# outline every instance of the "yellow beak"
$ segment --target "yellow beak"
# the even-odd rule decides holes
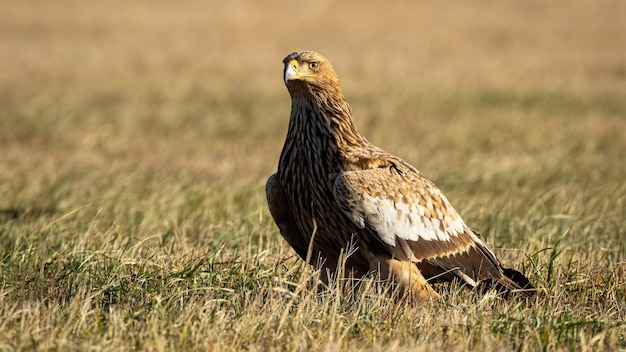
[[[285,64],[284,75],[284,81],[286,85],[289,80],[299,79],[300,77],[299,73],[298,72],[299,66],[298,62],[294,59]]]
[[[289,62],[285,64],[284,75],[284,81],[286,85],[289,80],[298,80],[307,77],[315,76],[315,74],[309,73],[299,72],[299,63],[294,59],[289,61]]]

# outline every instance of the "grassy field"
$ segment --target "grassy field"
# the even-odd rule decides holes
[[[626,3],[620,1],[426,2],[401,1],[383,5],[378,1],[311,2],[197,1],[0,1],[0,350],[233,350],[388,351],[542,350],[613,351],[626,349]],[[438,185],[471,227],[482,233],[505,264],[524,271],[545,294],[530,302],[505,301],[450,284],[435,285],[445,300],[420,306],[399,304],[381,294],[370,280],[361,291],[341,295],[337,290],[316,291],[314,271],[301,263],[281,238],[265,204],[264,180],[275,171],[287,126],[290,102],[282,81],[282,58],[293,50],[320,50],[333,62],[362,132],[374,143],[408,160]]]

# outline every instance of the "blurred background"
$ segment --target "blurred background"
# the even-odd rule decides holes
[[[607,177],[607,169],[623,176],[626,145],[626,2],[617,0],[535,1],[396,1],[384,4],[379,1],[260,2],[256,1],[59,1],[0,1],[0,191],[4,208],[35,202],[88,202],[59,191],[59,182],[76,191],[72,174],[88,183],[103,175],[122,178],[138,168],[161,177],[248,182],[261,191],[266,178],[275,170],[287,127],[290,103],[282,81],[282,58],[292,51],[317,50],[329,58],[337,70],[359,127],[371,141],[408,159],[427,175],[446,183],[446,175],[487,182],[518,171],[518,178],[531,177],[549,168],[565,173],[554,177],[565,180],[583,172],[581,184]]]
[[[552,2],[536,1],[513,2],[481,1],[470,4],[462,1],[434,2],[399,1],[384,5],[377,1],[318,1],[306,4],[278,1],[263,4],[253,1],[182,1],[175,4],[165,1],[109,1],[105,3],[64,0],[60,2],[2,2],[3,91],[27,90],[37,84],[43,90],[72,89],[116,89],[129,80],[141,85],[147,81],[171,85],[195,83],[221,92],[242,89],[263,92],[280,88],[281,58],[294,50],[316,50],[328,56],[341,72],[344,82],[349,89],[452,89],[477,87],[536,88],[616,92],[624,79],[626,16],[623,2],[617,0]]]

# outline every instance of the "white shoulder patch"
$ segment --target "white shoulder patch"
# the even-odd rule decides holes
[[[387,199],[380,199],[369,196],[365,196],[363,200],[363,207],[360,212],[363,220],[370,226],[376,230],[381,240],[391,246],[395,246],[397,238],[413,241],[418,241],[422,240],[431,241],[450,241],[452,236],[456,236],[464,231],[464,224],[459,216],[453,222],[449,219],[443,219],[429,218],[424,216],[425,211],[424,207],[417,205],[410,206],[405,203],[397,202]]]

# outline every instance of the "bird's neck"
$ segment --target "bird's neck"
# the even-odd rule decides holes
[[[296,138],[323,138],[327,139],[326,143],[336,152],[345,153],[353,149],[370,144],[358,130],[352,118],[351,108],[345,100],[340,91],[333,94],[312,94],[308,97],[292,97],[292,113],[290,121],[290,131],[292,128]]]

